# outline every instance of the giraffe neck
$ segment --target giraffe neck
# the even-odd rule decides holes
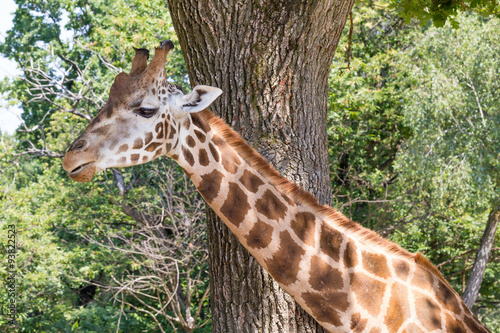
[[[421,256],[411,254],[348,219],[338,212],[325,206],[320,206],[313,197],[282,177],[257,153],[252,149],[230,128],[208,111],[186,117],[178,125],[180,141],[173,157],[187,173],[206,201],[254,257],[293,298],[327,330],[336,332],[365,331],[382,332],[413,331],[429,332],[436,329],[449,330],[477,331],[483,327],[474,317],[436,269]]]

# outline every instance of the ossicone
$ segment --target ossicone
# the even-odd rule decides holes
[[[155,48],[155,53],[152,60],[151,61],[148,66],[148,71],[151,70],[155,72],[161,69],[163,69],[164,71],[166,58],[169,51],[174,48],[173,42],[169,40],[164,40],[166,41],[161,42],[159,47]]]
[[[132,62],[132,68],[130,72],[130,76],[134,76],[139,75],[146,69],[147,65],[147,61],[149,58],[149,52],[147,49],[141,48],[138,49],[134,48],[135,52],[135,56]]]
[[[165,49],[167,52],[174,48],[174,45],[172,41],[170,40],[165,40],[160,43],[160,48]]]
[[[153,59],[149,64],[149,66],[147,62],[149,58],[149,51],[144,48],[134,48],[135,52],[134,58],[132,62],[132,68],[130,72],[130,77],[137,76],[143,73],[148,67],[154,69],[152,70],[157,70],[164,67],[167,55],[170,50],[174,48],[174,43],[170,40],[165,40],[155,49],[155,53]]]

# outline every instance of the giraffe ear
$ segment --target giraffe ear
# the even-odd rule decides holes
[[[183,111],[190,113],[198,112],[203,110],[209,106],[216,98],[222,94],[222,90],[218,88],[209,86],[199,85],[193,89],[193,91],[186,95],[182,99],[182,107]]]

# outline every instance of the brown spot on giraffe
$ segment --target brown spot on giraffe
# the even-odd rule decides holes
[[[124,155],[123,157],[119,158],[117,162],[121,164],[122,164],[126,163],[127,159]]]
[[[221,152],[222,156],[222,163],[227,172],[234,174],[237,172],[238,167],[237,167],[240,163],[239,159],[237,158],[236,154],[232,154]]]
[[[467,331],[465,327],[462,323],[461,323],[450,315],[446,313],[445,322],[446,332],[461,333],[466,333]]]
[[[156,124],[155,128],[155,132],[158,133],[163,129],[163,122],[160,122]]]
[[[154,153],[153,159],[159,156],[163,153],[163,148],[161,147],[155,151],[155,155]]]
[[[315,242],[314,236],[315,234],[315,215],[309,212],[298,212],[291,221],[291,227],[294,232],[305,244],[310,246],[314,246]]]
[[[337,269],[333,268],[321,258],[317,256],[313,256],[311,259],[310,275],[309,282],[312,288],[319,292],[323,293],[327,292],[336,291],[343,287],[343,281],[341,272]]]
[[[386,284],[376,280],[367,275],[363,273],[350,273],[350,286],[355,296],[357,301],[363,308],[367,310],[369,314],[375,317],[380,313],[383,299],[386,288]]]
[[[194,125],[198,127],[202,132],[207,133],[210,131],[210,128],[206,122],[202,119],[200,115],[196,114],[191,114],[191,118]]]
[[[154,142],[150,144],[145,148],[146,151],[151,152],[155,151],[158,146],[162,145],[162,142]]]
[[[386,314],[384,318],[385,323],[388,328],[390,332],[397,332],[401,326],[407,319],[411,317],[411,311],[408,298],[408,292],[407,287],[400,283],[398,281],[392,285],[391,292],[391,296],[389,302],[389,306],[387,310]]]
[[[387,260],[385,256],[381,254],[373,253],[365,251],[362,251],[362,261],[364,269],[369,272],[382,278],[388,278],[390,275],[389,269],[387,264]]]
[[[111,126],[111,124],[107,124],[109,125],[104,125],[97,128],[91,131],[91,133],[97,135],[97,136],[106,134],[109,130]]]
[[[274,229],[269,225],[261,220],[257,220],[257,221],[250,231],[245,237],[247,241],[247,245],[252,248],[259,249],[264,248],[268,246],[272,239],[272,233]]]
[[[152,141],[153,137],[152,132],[149,132],[145,134],[144,145],[147,145]]]
[[[253,193],[257,192],[259,187],[265,183],[257,176],[253,173],[251,171],[245,170],[239,180],[242,185],[249,191]]]
[[[262,196],[256,201],[255,205],[255,209],[260,213],[271,219],[278,221],[279,218],[284,218],[287,212],[287,208],[277,196],[273,194],[272,190],[266,190]]]
[[[482,326],[480,322],[474,317],[468,314],[465,314],[464,317],[464,321],[465,325],[467,325],[472,332],[477,332],[481,331],[483,332],[487,332]]]
[[[215,147],[211,144],[213,143],[209,143],[209,148],[211,153],[213,157],[216,162],[219,162],[219,154]]]
[[[324,222],[321,228],[320,243],[320,247],[322,251],[336,261],[339,261],[340,255],[340,249],[343,239],[342,234],[329,225]]]
[[[277,282],[284,285],[288,285],[296,281],[299,269],[299,265],[301,258],[306,252],[304,249],[293,240],[289,232],[285,230],[280,233],[280,245],[279,250],[275,252],[271,258],[265,261],[269,272]]]
[[[183,121],[182,125],[185,129],[189,129],[191,125],[191,121],[190,117],[188,117]]]
[[[292,206],[296,206],[295,202],[291,200],[291,199],[288,195],[282,194],[282,197],[288,205],[294,207]]]
[[[405,261],[400,259],[393,259],[393,266],[397,277],[404,281],[408,279],[410,267],[408,263],[408,262]]]
[[[142,138],[139,137],[134,140],[134,143],[132,148],[135,149],[139,149],[143,147],[143,142]]]
[[[248,198],[244,191],[239,187],[239,185],[230,181],[228,194],[225,202],[221,208],[221,213],[226,216],[230,223],[238,227],[243,220],[250,208],[251,208],[248,202]]]
[[[201,131],[194,129],[194,132],[200,142],[203,143],[205,142],[206,138],[205,133],[204,135]]]
[[[313,315],[318,321],[328,323],[337,326],[342,326],[341,314],[348,308],[349,304],[346,292],[332,292],[324,293],[306,292],[301,295],[304,300],[306,305],[310,308]]]
[[[423,268],[418,266],[417,265],[411,284],[424,289],[431,290],[433,289],[434,279],[431,273]]]
[[[177,133],[175,132],[177,132],[175,127],[172,125],[170,125],[170,127],[168,139],[173,139],[175,134]]]
[[[117,152],[117,154],[121,153],[122,152],[126,152],[128,149],[128,144],[124,144],[120,146]]]
[[[184,146],[182,146],[182,153],[187,163],[191,166],[195,165],[194,164],[194,158],[190,150]]]
[[[381,332],[381,328],[377,327],[374,327],[370,329],[369,333],[379,333]]]
[[[140,156],[140,154],[131,154],[130,157],[132,163],[134,163],[138,161]]]
[[[91,123],[95,123],[95,124],[99,123],[102,119],[101,120],[101,116],[99,113],[92,121]]]
[[[222,161],[222,164],[226,171],[235,174],[239,165],[242,163],[236,153],[230,148],[228,144],[217,135],[216,135],[211,139],[216,145],[219,149]]]
[[[200,165],[204,166],[208,166],[210,162],[208,155],[205,149],[201,148],[200,149],[198,154],[199,156],[199,161]]]
[[[114,149],[118,143],[119,141],[116,139],[115,139],[111,141],[109,148],[110,150],[114,150]]]
[[[159,139],[163,139],[164,135],[164,131],[163,122],[159,122],[155,127],[155,132],[157,132],[157,134],[156,138]]]
[[[350,328],[352,332],[354,332],[358,333],[363,332],[366,326],[368,320],[366,318],[362,318],[360,313],[354,313],[351,317],[351,321]]]
[[[224,176],[220,171],[214,170],[207,174],[201,176],[201,181],[198,186],[198,190],[209,204],[217,197],[220,189],[222,178],[223,180]]]
[[[186,138],[186,143],[187,143],[189,147],[194,148],[196,144],[196,143],[192,136],[188,135]]]
[[[347,244],[345,249],[344,252],[343,258],[345,267],[347,268],[351,268],[355,267],[358,263],[358,259],[357,248],[354,241],[352,239],[348,238]]]
[[[428,331],[432,331],[438,329],[442,329],[441,322],[441,311],[438,305],[429,297],[421,293],[414,291],[415,301],[415,308],[417,317],[420,322]]]
[[[455,293],[442,281],[438,281],[438,288],[436,292],[436,296],[438,301],[445,309],[459,315],[463,312],[458,299]]]

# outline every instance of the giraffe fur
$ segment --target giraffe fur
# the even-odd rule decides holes
[[[90,181],[95,173],[107,168],[130,166],[148,162],[161,156],[167,156],[173,159],[183,168],[205,200],[220,217],[243,245],[288,293],[329,332],[489,332],[474,316],[436,268],[421,253],[413,254],[352,221],[336,210],[319,204],[316,198],[282,176],[259,154],[253,149],[225,122],[206,109],[222,93],[220,89],[207,86],[197,86],[187,96],[177,87],[168,82],[164,66],[167,53],[174,45],[165,41],[156,51],[154,57],[148,65],[149,52],[137,48],[130,73],[120,73],[111,87],[109,99],[105,106],[69,148],[62,163],[71,178],[77,181]]]

